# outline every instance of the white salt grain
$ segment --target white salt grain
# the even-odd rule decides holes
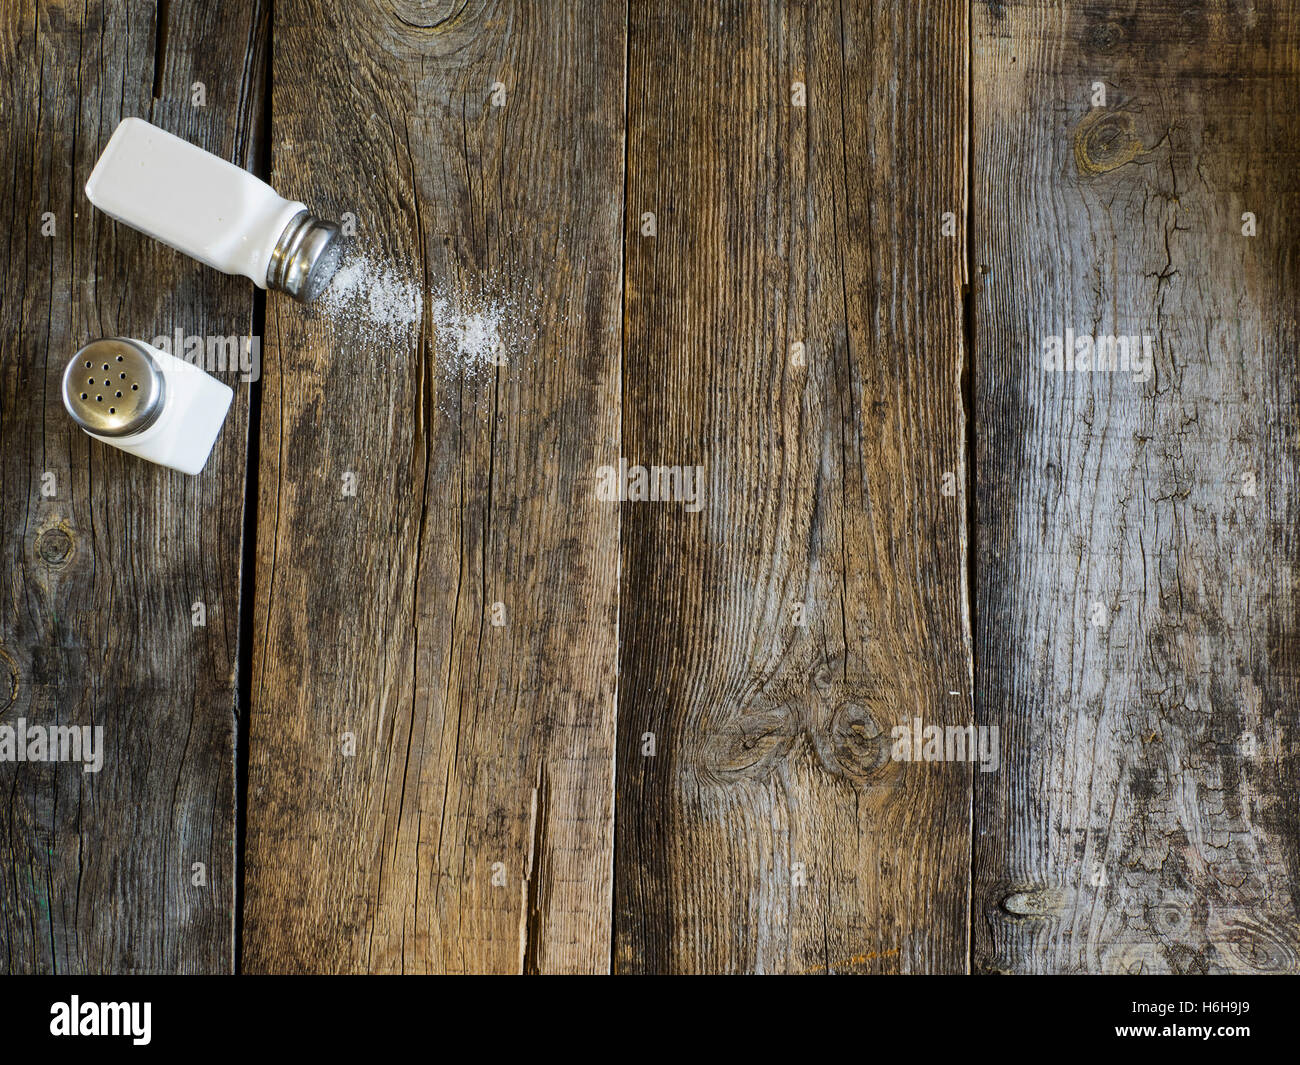
[[[512,376],[531,360],[532,348],[536,340],[536,324],[541,312],[535,293],[517,290],[506,277],[490,274],[473,277],[468,286],[462,288],[448,281],[434,283],[429,309],[433,345],[439,366],[446,375],[471,379],[499,372]]]
[[[356,247],[348,252],[327,289],[313,305],[337,328],[372,336],[397,351],[412,343],[423,313],[428,315],[432,353],[442,374],[447,378],[475,379],[500,372],[513,376],[530,357],[540,308],[535,292],[516,291],[508,278],[491,274],[461,278],[462,284],[447,278],[433,281],[426,304],[419,285],[375,255]]]
[[[433,300],[431,307],[433,329],[443,365],[449,368],[458,367],[472,373],[485,367],[505,363],[507,354],[502,336],[503,312],[498,303],[467,312],[459,311],[451,298],[441,296]]]
[[[417,285],[404,279],[390,267],[379,265],[364,253],[355,253],[342,263],[325,291],[317,302],[320,308],[333,319],[341,319],[383,331],[391,337],[417,322],[421,313],[421,296]]]

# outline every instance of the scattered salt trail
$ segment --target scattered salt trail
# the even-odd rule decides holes
[[[459,311],[454,300],[445,295],[435,298],[431,306],[432,322],[441,364],[448,369],[461,369],[473,374],[486,367],[506,364],[510,354],[504,335],[506,328],[506,317],[501,303],[494,303],[466,312]]]
[[[332,317],[347,320],[382,330],[391,337],[418,322],[422,309],[420,290],[416,284],[406,280],[390,267],[378,264],[362,251],[346,258],[317,302],[318,306]]]
[[[535,290],[517,288],[517,279],[489,273],[470,278],[468,286],[462,287],[450,279],[441,279],[433,285],[429,313],[434,352],[440,369],[446,376],[472,379],[501,372],[511,375],[531,363],[542,313],[541,303]]]
[[[499,372],[514,373],[531,357],[536,338],[541,306],[536,291],[517,291],[510,277],[489,274],[460,279],[443,278],[433,282],[426,301],[409,268],[404,273],[385,263],[378,253],[351,248],[315,307],[334,324],[376,334],[386,343],[409,339],[427,312],[434,357],[444,377],[474,379]]]

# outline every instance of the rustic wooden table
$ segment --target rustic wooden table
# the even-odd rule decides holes
[[[0,758],[0,971],[1263,972],[1300,970],[1300,738],[1297,734],[1300,408],[1295,310],[1300,270],[1300,7],[1292,0],[1178,2],[823,0],[805,3],[237,0],[218,4],[20,0],[0,10],[0,369]],[[421,292],[422,314],[409,327],[298,304],[197,264],[91,209],[81,187],[117,121],[134,114],[240,163],[354,232],[353,245]],[[61,411],[58,379],[69,355],[96,336],[254,337],[261,380],[223,372],[237,399],[207,470],[191,479],[92,442]],[[694,500],[609,502],[601,483],[620,463],[704,468]],[[489,367],[457,360],[436,297],[488,310],[509,341]],[[14,759],[26,728],[102,726],[102,767]],[[898,734],[975,722],[986,758],[905,761]],[[1077,368],[1078,337],[1134,336],[1128,372]]]

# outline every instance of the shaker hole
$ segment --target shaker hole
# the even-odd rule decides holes
[[[103,369],[107,371],[109,369],[109,365],[107,364],[103,364]]]
[[[96,398],[97,402],[102,402],[102,396],[97,396]]]
[[[116,361],[121,362],[123,361],[123,356],[119,355],[118,355],[116,359]]]
[[[133,391],[138,389],[138,384],[134,384],[131,386]]]
[[[85,364],[86,368],[91,368],[92,364],[89,360]]]
[[[110,414],[115,414],[115,408],[110,408]]]
[[[123,392],[119,391],[118,390],[115,394],[117,398],[121,398]]]
[[[126,379],[126,375],[124,372],[120,374],[120,379]]]
[[[86,400],[88,397],[87,393],[82,392],[80,396],[81,400]]]

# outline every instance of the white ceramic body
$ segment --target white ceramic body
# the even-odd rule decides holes
[[[150,461],[191,475],[198,474],[205,465],[221,429],[233,397],[232,389],[197,367],[156,348],[136,340],[149,350],[163,374],[165,391],[162,410],[157,420],[144,431],[130,436],[112,437],[90,434],[95,439]]]
[[[85,186],[86,195],[98,210],[222,272],[245,276],[264,289],[273,249],[290,221],[305,208],[303,204],[280,197],[269,185],[242,169],[139,118],[126,118],[117,126]]]

